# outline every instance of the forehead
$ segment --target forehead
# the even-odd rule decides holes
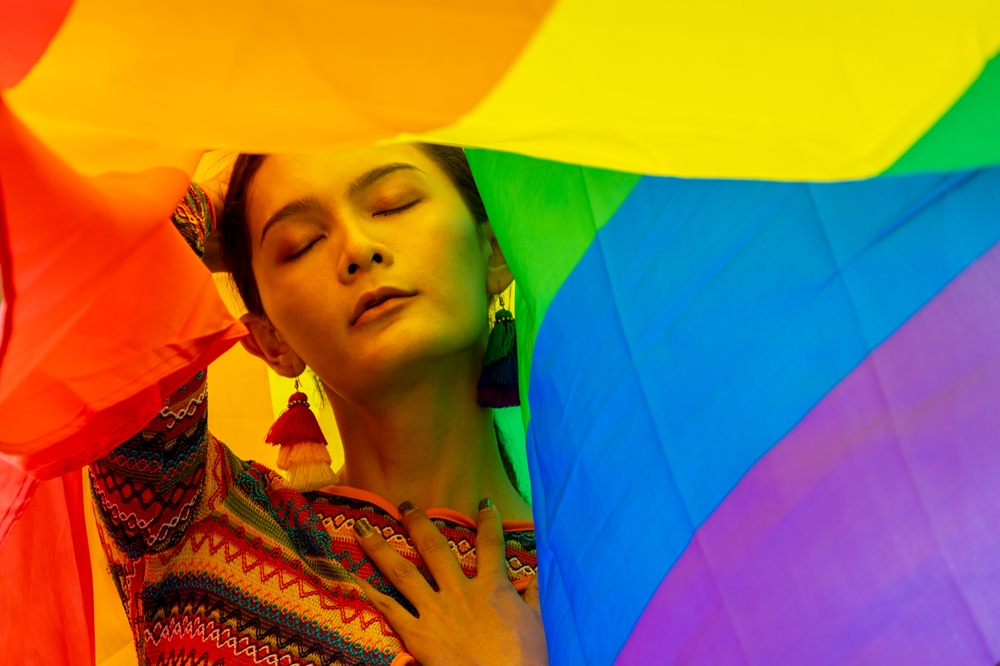
[[[346,150],[298,154],[276,154],[268,156],[255,176],[249,198],[248,211],[251,225],[258,230],[268,217],[283,206],[298,198],[312,196],[324,198],[345,196],[351,183],[360,176],[373,169],[391,163],[407,163],[418,167],[430,178],[441,177],[439,170],[426,154],[413,144],[395,144]]]

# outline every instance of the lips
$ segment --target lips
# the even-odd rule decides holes
[[[393,299],[409,298],[415,296],[417,292],[410,290],[406,290],[393,287],[380,287],[378,289],[364,293],[358,300],[353,310],[350,321],[350,325],[354,326],[363,315],[370,310],[378,307]]]

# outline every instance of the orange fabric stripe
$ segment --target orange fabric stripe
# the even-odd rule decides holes
[[[189,182],[182,171],[166,168],[136,174],[85,179],[62,164],[40,144],[0,104],[0,176],[3,190],[5,255],[12,257],[4,289],[13,292],[15,306],[8,313],[11,330],[0,370],[0,451],[7,460],[41,478],[50,478],[94,460],[138,430],[160,410],[161,396],[190,378],[192,368],[204,367],[246,331],[226,312],[209,273],[176,232],[168,219]]]
[[[448,0],[381,0],[377,2],[330,2],[311,0],[260,3],[179,1],[141,7],[128,0],[78,0],[40,63],[4,97],[31,130],[77,170],[92,174],[182,162],[186,151],[209,147],[271,152],[365,143],[448,126],[476,107],[506,74],[548,12],[552,0],[487,0],[471,3]]]

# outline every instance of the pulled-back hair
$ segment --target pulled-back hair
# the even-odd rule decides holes
[[[252,246],[247,216],[247,206],[250,189],[259,170],[268,155],[261,154],[240,154],[235,161],[218,226],[220,247],[223,264],[248,311],[258,315],[264,312],[251,261]],[[488,221],[487,213],[463,149],[459,147],[434,144],[421,143],[415,144],[443,170],[456,187],[464,203],[478,224]]]
[[[250,189],[257,173],[268,156],[264,154],[240,154],[235,161],[218,226],[219,242],[223,264],[246,307],[251,314],[263,315],[264,311],[252,266],[252,246],[247,215],[247,206]],[[478,227],[488,221],[486,209],[477,187],[468,161],[462,148],[435,144],[417,143],[418,147],[441,168],[454,184]],[[494,429],[504,470],[515,489],[520,490],[516,473],[505,445],[505,440],[495,420]]]

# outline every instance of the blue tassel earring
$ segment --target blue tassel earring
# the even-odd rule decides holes
[[[489,335],[487,346],[483,361],[483,369],[478,385],[477,403],[481,406],[500,408],[520,405],[519,391],[516,334],[513,313],[505,309],[502,294],[500,300],[500,308],[495,314],[493,327]]]

